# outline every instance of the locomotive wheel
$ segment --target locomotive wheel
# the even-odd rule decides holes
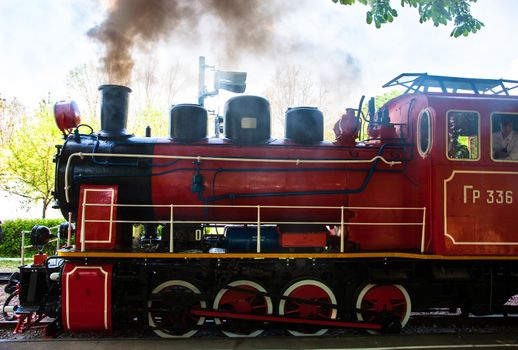
[[[236,287],[240,289],[224,288],[219,291],[214,300],[213,307],[214,309],[246,314],[263,315],[268,315],[273,313],[273,305],[270,297],[262,295],[258,295],[256,292],[266,293],[266,291],[262,286],[255,282],[247,280],[239,280],[228,284],[227,287]],[[261,334],[264,330],[245,330],[247,323],[240,320],[238,321],[227,320],[226,323],[232,328],[237,328],[233,332],[227,331],[222,331],[227,337],[255,337]],[[223,323],[221,319],[215,317],[214,322],[219,325]]]
[[[17,292],[13,292],[8,296],[3,305],[2,311],[2,315],[5,321],[14,321],[16,318],[15,311],[9,311],[15,308],[15,307],[19,305],[19,295]]]
[[[199,289],[191,283],[183,280],[171,280],[158,285],[152,292],[153,297],[148,303],[148,307],[152,309],[159,309],[159,311],[152,311],[148,312],[148,324],[158,336],[165,338],[187,338],[193,336],[197,331],[194,327],[202,325],[205,321],[205,317],[199,317],[189,314],[192,307],[206,308],[206,301],[193,300],[192,294],[201,294]]]
[[[285,315],[290,317],[294,317],[318,319],[336,319],[337,313],[336,305],[336,297],[329,287],[322,282],[312,279],[304,279],[289,285],[283,293],[283,297],[295,298],[299,300],[282,299],[279,304],[279,315]],[[293,330],[288,330],[289,333],[295,336],[319,336],[326,333],[328,329],[319,329],[309,325],[303,329]],[[310,304],[304,303],[304,300],[321,303],[329,304],[330,306]]]
[[[393,317],[400,321],[402,329],[406,325],[409,319],[411,311],[411,301],[408,293],[404,287],[400,285],[390,284],[367,284],[360,290],[356,299],[357,320],[373,322],[380,321],[380,317],[388,316]],[[377,333],[374,331],[368,331],[372,333]]]

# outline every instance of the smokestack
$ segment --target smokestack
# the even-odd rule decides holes
[[[120,138],[129,137],[133,135],[127,133],[126,129],[128,113],[129,94],[132,90],[126,86],[116,85],[102,85],[98,88],[101,92],[101,127],[100,136],[106,138]]]

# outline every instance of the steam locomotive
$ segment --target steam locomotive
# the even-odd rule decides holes
[[[57,146],[55,200],[68,222],[60,227],[60,237],[68,242],[55,255],[20,268],[20,305],[14,310],[22,323],[40,314],[56,319],[47,330],[109,332],[116,329],[148,329],[163,337],[190,337],[202,328],[217,328],[232,337],[255,337],[268,327],[282,327],[295,336],[321,335],[331,328],[350,327],[378,331],[397,331],[406,325],[412,312],[441,308],[465,314],[508,313],[513,307],[506,302],[518,292],[518,246],[515,218],[518,208],[518,162],[509,150],[505,157],[498,156],[494,144],[504,118],[518,128],[518,97],[512,95],[518,81],[463,78],[403,73],[384,86],[402,85],[407,90],[376,111],[372,99],[366,116],[361,106],[347,111],[334,125],[335,142],[323,141],[323,114],[315,107],[296,107],[287,109],[284,139],[272,139],[269,101],[259,96],[239,95],[227,100],[224,110],[225,138],[207,137],[207,110],[196,104],[173,105],[170,114],[170,134],[168,138],[136,137],[126,130],[130,88],[114,85],[101,86],[101,131],[82,134],[75,103],[58,103],[55,108],[56,122],[65,135],[65,144]],[[36,226],[30,238],[43,245],[50,236],[48,229]]]

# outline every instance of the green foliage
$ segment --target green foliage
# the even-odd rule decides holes
[[[169,134],[169,126],[166,118],[161,111],[156,110],[150,107],[144,109],[139,111],[129,119],[127,130],[137,136],[145,137],[145,130],[147,126],[151,126],[152,137],[167,137]]]
[[[0,257],[20,257],[21,239],[21,231],[30,231],[34,225],[43,225],[49,227],[49,228],[57,225],[64,221],[63,219],[18,219],[14,220],[5,220],[2,224],[3,237],[0,243]],[[45,250],[49,254],[53,254],[55,251],[55,242],[51,242]],[[27,255],[30,256],[38,252],[36,249],[26,250]],[[25,239],[25,244],[27,247],[30,243],[30,239],[29,234],[26,234]]]
[[[417,9],[420,17],[420,24],[431,20],[435,26],[446,25],[453,20],[454,28],[450,35],[454,37],[467,36],[471,33],[475,33],[482,28],[484,24],[472,16],[470,10],[470,4],[478,2],[475,0],[401,0],[402,8],[406,5]],[[358,0],[359,3],[370,7],[366,14],[366,22],[369,24],[373,23],[378,29],[383,24],[392,22],[398,15],[397,11],[392,7],[389,0]],[[356,3],[356,0],[332,0],[333,2],[345,5],[352,5]]]
[[[7,176],[2,177],[0,185],[8,192],[23,198],[30,202],[40,202],[42,206],[42,217],[45,217],[46,210],[52,199],[51,192],[54,186],[54,165],[52,160],[56,150],[54,145],[62,143],[60,132],[55,123],[51,113],[52,108],[49,104],[41,103],[37,112],[32,116],[24,117],[20,125],[2,150],[0,170]]]

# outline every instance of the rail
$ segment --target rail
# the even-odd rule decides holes
[[[66,202],[70,203],[69,191],[70,187],[69,182],[69,173],[72,160],[73,159],[78,157],[82,159],[85,157],[106,157],[129,158],[171,159],[174,160],[192,160],[197,162],[204,161],[246,162],[273,163],[296,164],[296,165],[305,164],[353,164],[372,163],[379,160],[390,166],[401,164],[401,161],[389,161],[382,156],[378,155],[369,159],[360,159],[356,160],[348,159],[281,159],[255,158],[245,158],[198,156],[160,155],[136,154],[131,154],[97,153],[88,153],[78,152],[70,155],[67,161],[65,168],[64,180],[65,184],[64,189]]]
[[[265,206],[257,205],[187,205],[169,204],[155,205],[88,203],[84,201],[82,205],[81,230],[80,234],[81,252],[86,251],[86,225],[89,223],[108,223],[111,228],[113,224],[121,223],[136,224],[134,223],[147,224],[170,224],[169,249],[170,254],[174,252],[174,224],[205,224],[209,225],[228,224],[246,224],[257,225],[257,239],[256,252],[261,254],[261,225],[281,225],[285,224],[294,225],[322,225],[335,226],[340,228],[340,253],[345,253],[345,230],[346,226],[415,226],[420,228],[421,238],[420,251],[424,254],[425,246],[426,207],[372,207],[336,206],[277,206],[267,205]],[[175,220],[175,210],[180,208],[198,208],[202,209],[217,208],[231,208],[236,210],[249,209],[256,210],[256,219],[252,221],[240,220],[225,220],[221,221],[209,220]],[[340,221],[272,221],[262,220],[262,213],[266,210],[272,209],[289,210],[325,210],[338,212],[336,217],[340,216]],[[422,212],[421,222],[358,222],[346,221],[346,211],[373,211],[371,210],[384,211],[407,211]],[[117,220],[113,218],[114,208],[160,208],[169,209],[169,220],[151,220],[143,221]],[[88,207],[110,207],[110,212],[109,219],[102,219],[90,220],[86,219],[86,215]]]

